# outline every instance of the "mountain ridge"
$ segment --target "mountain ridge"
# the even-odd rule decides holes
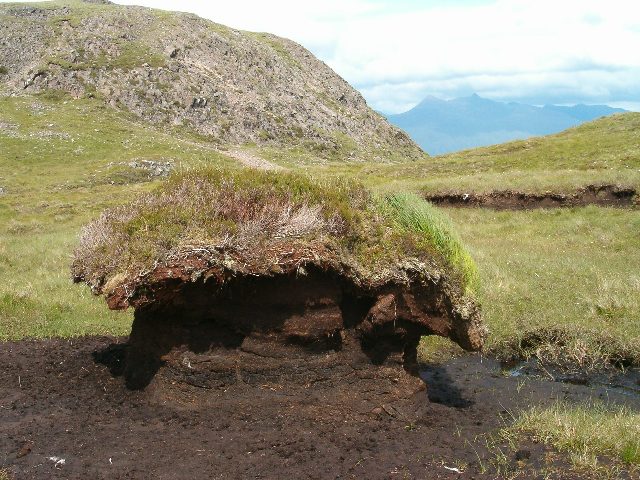
[[[448,100],[444,100],[431,96],[425,98],[418,105],[404,113],[387,115],[387,119],[396,126],[403,129],[426,151],[431,154],[440,154],[537,136],[555,133],[591,120],[615,113],[621,113],[625,110],[602,105],[584,105],[566,106],[546,105],[541,107],[514,102],[499,102],[474,95]]]

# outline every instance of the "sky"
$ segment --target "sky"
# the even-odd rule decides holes
[[[116,3],[144,5],[169,10],[187,11],[238,29],[269,32],[292,39],[309,49],[361,92],[373,108],[386,113],[396,113],[408,110],[429,95],[445,99],[476,94],[496,100],[541,104],[603,103],[640,111],[640,8],[635,0],[323,0],[310,1],[290,0],[243,0],[223,1],[187,0],[116,0]]]

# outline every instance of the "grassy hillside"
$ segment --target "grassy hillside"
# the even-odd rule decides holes
[[[325,64],[296,42],[268,34],[239,31],[190,14],[102,2],[75,0],[57,0],[33,4],[0,3],[0,28],[3,40],[0,44],[0,93],[19,95],[63,91],[75,98],[94,98],[115,109],[126,112],[157,126],[181,126],[221,143],[254,143],[264,146],[293,146],[328,159],[336,157],[385,161],[394,157],[416,159],[426,156],[409,137],[367,106],[363,97]]]
[[[556,191],[567,192],[589,184],[609,183],[640,187],[640,113],[631,112],[603,118],[553,135],[480,148],[408,163],[385,165],[334,165],[329,170],[358,176],[373,185],[388,189],[406,188],[428,192],[458,191],[479,193],[509,189],[530,192]],[[317,166],[318,171],[327,171],[327,167]]]
[[[87,99],[73,100],[42,95],[34,97],[0,97],[0,187],[4,193],[0,194],[0,274],[3,279],[0,289],[0,338],[63,336],[97,333],[126,334],[130,327],[130,314],[117,315],[110,312],[86,290],[75,288],[71,285],[69,269],[70,255],[76,243],[80,227],[96,216],[106,207],[132,199],[159,181],[144,169],[132,168],[128,163],[146,160],[164,163],[171,162],[177,167],[202,163],[233,166],[238,163],[188,133],[175,131],[173,135],[135,121],[133,117],[102,106],[98,101]]]

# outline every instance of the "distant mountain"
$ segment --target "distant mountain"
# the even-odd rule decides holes
[[[388,121],[404,130],[429,154],[439,154],[476,147],[501,143],[512,140],[555,133],[591,120],[626,110],[602,105],[586,105],[564,106],[548,105],[541,107],[512,102],[508,103],[493,101],[474,94],[470,96],[449,100],[442,100],[435,97],[428,97],[410,111],[394,115],[387,115]]]

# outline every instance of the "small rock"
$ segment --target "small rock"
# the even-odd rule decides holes
[[[206,107],[208,102],[207,98],[201,97],[194,97],[192,101],[191,107],[194,108],[202,108]]]
[[[16,458],[21,458],[27,455],[31,452],[33,446],[33,442],[29,441],[23,443],[21,447],[18,451],[16,455]]]

